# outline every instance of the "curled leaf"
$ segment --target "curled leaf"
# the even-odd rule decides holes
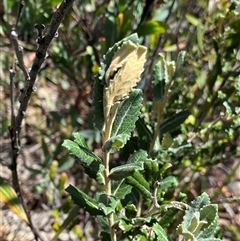
[[[74,141],[70,140],[64,140],[62,146],[66,147],[77,159],[81,164],[84,168],[85,173],[89,175],[90,177],[95,179],[98,183],[104,183],[103,174],[104,167],[100,158],[94,153],[90,151],[83,137],[78,133],[73,133],[75,139]]]
[[[103,62],[101,62],[101,66],[98,72],[98,74],[95,78],[93,92],[93,101],[94,113],[94,117],[93,121],[96,128],[100,131],[102,131],[104,124],[104,110],[103,99],[104,87],[106,70],[108,69],[111,63],[115,53],[123,43],[123,42],[130,41],[135,44],[139,44],[139,40],[137,35],[136,33],[127,37],[116,43],[107,51],[106,55],[103,56]]]
[[[135,171],[138,170],[143,170],[143,163],[129,163],[124,165],[115,167],[111,169],[109,176],[110,179],[115,180],[121,180],[129,176],[132,176]]]
[[[134,44],[130,41],[126,41],[122,45],[116,52],[109,67],[106,72],[105,78],[105,82],[107,86],[105,89],[104,98],[104,103],[108,110],[107,111],[105,116],[108,114],[113,103],[122,99],[129,94],[140,79],[140,76],[144,69],[144,65],[146,60],[145,55],[146,57],[147,48],[143,46]]]

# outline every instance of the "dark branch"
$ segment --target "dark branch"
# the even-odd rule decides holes
[[[28,219],[28,224],[32,231],[35,237],[35,240],[43,240],[35,228],[32,222],[31,217],[25,204],[21,192],[18,175],[17,168],[17,159],[19,154],[20,146],[20,135],[22,122],[25,115],[30,98],[32,93],[34,89],[34,85],[39,71],[47,53],[48,48],[52,40],[57,32],[59,26],[61,22],[64,18],[67,12],[71,7],[74,0],[64,0],[62,3],[53,15],[49,26],[44,37],[42,34],[42,30],[38,31],[39,32],[37,42],[39,46],[36,52],[36,55],[31,68],[29,72],[24,64],[23,57],[23,48],[19,45],[18,40],[18,36],[15,30],[16,29],[12,30],[10,37],[15,50],[15,53],[17,57],[19,67],[22,71],[25,77],[25,84],[23,89],[21,90],[19,99],[20,105],[16,116],[14,106],[15,102],[14,95],[14,82],[15,68],[11,67],[10,71],[11,93],[11,126],[9,127],[9,131],[11,139],[12,155],[12,162],[10,168],[12,172],[13,184],[15,190],[21,202]],[[19,19],[20,13],[18,14],[17,24]],[[25,3],[22,0],[21,3]]]
[[[21,93],[19,100],[20,101],[20,105],[17,116],[16,117],[16,123],[17,131],[20,132],[21,128],[22,121],[24,117],[23,113],[25,113],[30,99],[31,93],[32,93],[34,89],[34,85],[39,71],[43,62],[44,62],[47,51],[48,48],[52,40],[57,32],[59,26],[61,22],[64,18],[67,12],[71,7],[74,0],[66,0],[62,2],[62,3],[54,14],[51,20],[50,25],[47,30],[45,35],[41,37],[38,40],[39,46],[36,52],[36,56],[34,60],[31,68],[29,73],[30,79],[26,79],[26,81],[24,89]]]

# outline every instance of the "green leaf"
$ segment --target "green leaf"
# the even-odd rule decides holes
[[[210,204],[210,200],[208,195],[204,192],[202,195],[196,198],[196,200],[192,201],[185,213],[182,224],[178,226],[177,232],[181,234],[187,239],[205,240],[208,238],[210,238],[215,231],[217,227],[218,216],[217,213],[218,212],[216,204]]]
[[[167,176],[167,177],[162,180],[161,180],[159,188],[163,191],[167,191],[168,189],[173,187],[177,187],[178,183],[177,179],[175,178],[177,177],[171,176]]]
[[[187,213],[191,213],[189,214],[196,212],[194,211],[199,211],[200,209],[206,205],[210,204],[210,199],[208,195],[208,194],[204,193],[206,192],[203,193],[194,200],[192,201],[188,210],[187,209]]]
[[[153,77],[152,81],[153,87],[153,100],[155,101],[160,100],[162,99],[164,95],[165,81],[164,74],[162,74],[166,72],[162,72],[164,67],[162,61],[159,60],[155,65],[153,71]]]
[[[141,150],[141,149],[139,150],[134,152],[129,158],[127,162],[130,163],[134,163],[145,162],[147,159],[148,154],[147,153],[145,150]]]
[[[186,150],[187,148],[191,148],[192,146],[192,144],[190,143],[186,143],[188,144],[183,144],[179,146],[175,147],[171,147],[167,150],[170,152],[175,154],[182,151],[183,149]]]
[[[110,196],[104,193],[100,194],[98,201],[98,205],[100,209],[104,212],[105,215],[107,215],[111,213],[115,213],[115,209],[117,204],[117,200],[112,196]]]
[[[135,218],[137,214],[137,209],[135,205],[131,203],[130,203],[126,205],[125,208],[125,214],[127,218],[132,219],[130,218]]]
[[[152,216],[142,217],[144,216],[140,217],[137,217],[132,219],[132,223],[133,222],[137,224],[146,223],[150,223],[154,218]]]
[[[97,128],[101,132],[104,124],[104,120],[103,101],[103,96],[104,86],[101,82],[103,77],[100,71],[99,72],[99,76],[96,77],[94,82],[93,91],[93,98],[94,116],[93,121],[95,128]]]
[[[162,216],[159,222],[158,222],[163,228],[171,225],[171,223],[175,221],[175,217],[179,210],[180,209],[184,209],[184,206],[183,208],[179,208],[174,204],[169,208],[167,208],[169,204],[164,204],[166,205],[162,205],[162,207],[164,211]],[[179,193],[179,196],[176,197],[176,201],[182,203],[186,203],[187,195],[182,193]]]
[[[162,227],[166,227],[170,226],[172,222],[173,222],[175,217],[179,210],[176,208],[172,208],[168,210],[162,215],[162,216],[159,222],[159,223]]]
[[[173,139],[170,133],[168,132],[164,134],[163,134],[162,138],[161,145],[163,148],[168,148],[168,149],[172,146],[173,142]]]
[[[129,134],[123,134],[125,133],[121,134],[120,134],[116,136],[111,137],[103,146],[102,149],[104,152],[109,152],[114,153],[118,151],[119,151],[120,148],[124,147],[124,146],[127,142],[129,140],[130,136]]]
[[[162,241],[169,241],[169,238],[168,240],[167,235],[165,231],[158,223],[154,223],[152,229],[154,232],[157,238],[157,240]]]
[[[28,219],[24,210],[18,198],[16,193],[13,188],[9,185],[7,183],[1,176],[0,178],[0,193],[1,193],[0,197],[0,201],[4,203],[15,213],[23,220],[27,223],[28,223]]]
[[[74,140],[79,146],[89,149],[88,148],[88,146],[85,140],[82,135],[78,132],[74,133],[73,132]]]
[[[9,124],[10,125],[9,119],[6,117],[1,116],[2,120],[1,118],[1,124],[2,122],[0,132],[0,136],[1,138],[8,129]]]
[[[152,196],[151,193],[145,186],[138,182],[138,180],[137,180],[133,177],[132,176],[128,176],[126,179],[126,182],[139,191],[143,196],[143,198],[144,196],[146,200],[151,200]]]
[[[119,108],[113,124],[111,135],[111,137],[121,134],[126,133],[124,134],[129,134],[135,127],[135,123],[139,117],[143,99],[142,96],[142,91],[139,89],[134,89],[126,99],[124,99]]]
[[[140,172],[136,170],[133,175],[133,179],[134,177],[135,179],[136,180],[147,189],[150,190],[150,186],[149,184],[144,177]]]
[[[155,160],[148,159],[144,164],[145,176],[146,179],[150,185],[151,187],[153,183],[154,183],[157,178],[158,180],[157,175],[159,175],[159,165],[157,161]]]
[[[203,220],[207,222],[206,226],[205,224],[202,231],[199,233],[198,237],[204,238],[208,238],[211,237],[212,233],[213,235],[217,227],[218,223],[218,208],[217,204],[211,204],[204,206],[200,211],[200,220]]]
[[[124,182],[124,181],[120,180],[122,181],[112,181],[112,185],[113,195],[117,200],[121,200],[121,199],[125,198],[125,196],[130,193],[131,193],[132,187]]]
[[[103,230],[104,234],[104,235],[109,236],[108,238],[104,239],[101,240],[110,240],[110,237],[108,233],[109,231],[108,221],[106,216],[104,215],[105,216],[99,215],[96,216],[96,217],[99,225],[102,230]]]
[[[193,240],[195,240],[194,235],[195,234],[193,234],[189,231],[187,229],[183,229],[183,225],[181,223],[177,228],[177,233],[181,235],[187,240],[195,241]]]
[[[84,140],[80,135],[79,133],[75,133],[74,136],[76,138],[75,141],[68,140],[64,140],[62,146],[66,147],[80,162],[81,164],[84,168],[85,173],[89,175],[92,179],[93,178],[99,182],[97,183],[103,183],[104,179],[103,175],[104,167],[102,163],[100,158],[88,149],[87,145]],[[79,143],[84,146],[81,146],[77,143]]]
[[[140,26],[137,30],[138,35],[141,36],[145,36],[155,34],[161,34],[166,32],[169,27],[167,23],[159,21],[150,20],[140,25]]]
[[[190,14],[186,14],[185,16],[188,21],[195,26],[198,26],[200,22],[200,19],[197,18]]]
[[[184,111],[181,111],[168,118],[164,121],[163,122],[160,126],[160,131],[161,135],[166,134],[164,133],[170,132],[174,130],[182,124],[187,118],[191,113],[191,112],[187,110],[182,110]]]
[[[203,27],[201,23],[197,26],[197,40],[199,48],[201,51],[202,53],[204,50],[203,42],[204,36]]]
[[[148,241],[150,240],[146,237],[147,233],[147,231],[148,230],[144,229],[139,232],[142,232],[134,236],[133,240],[136,241],[134,240],[139,241]]]
[[[66,189],[66,190],[71,196],[75,204],[76,204],[81,208],[88,212],[92,215],[95,216],[99,215],[103,215],[103,212],[99,209],[98,204],[96,201],[73,185],[69,185]]]
[[[174,78],[176,78],[182,73],[182,69],[184,61],[184,59],[186,52],[184,51],[180,51],[177,58],[176,63],[176,70],[175,68]]]
[[[157,79],[156,78],[154,83],[155,85],[157,80],[157,84],[158,83],[163,82],[166,84],[169,83],[169,76],[168,72],[167,65],[165,58],[163,54],[159,54],[159,59],[158,63],[159,63],[157,67],[158,75],[158,79]]]
[[[197,212],[193,215],[190,225],[188,227],[188,231],[195,235],[198,234],[198,233],[201,229],[203,225],[207,223],[208,222],[200,220],[200,214],[201,213]]]
[[[140,117],[137,121],[136,124],[136,129],[138,134],[139,142],[140,142],[139,144],[140,148],[148,150],[153,136],[150,130],[147,125],[147,123],[145,123],[144,119]]]
[[[121,219],[118,224],[118,226],[123,232],[124,233],[125,233],[131,230],[133,226],[133,225],[126,222],[125,220]]]
[[[116,167],[111,169],[109,176],[110,179],[115,180],[121,180],[129,176],[133,175],[133,173],[137,170],[143,170],[143,162],[139,162],[141,163],[131,163]]]

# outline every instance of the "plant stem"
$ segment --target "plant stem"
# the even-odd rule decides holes
[[[109,152],[104,152],[103,155],[104,164],[105,168],[104,172],[105,182],[105,190],[108,195],[111,195],[111,181],[108,176],[109,174]]]
[[[137,216],[139,216],[140,217],[142,212],[142,208],[143,198],[140,192],[139,196],[140,194],[139,201],[137,207]]]
[[[168,98],[169,100],[170,93],[169,95],[169,90],[173,82],[172,78],[170,81],[165,87],[163,99],[156,102],[157,110],[156,109],[157,117],[157,124],[155,129],[153,138],[150,144],[149,151],[149,152],[150,157],[153,151],[156,140],[159,135],[160,137],[160,126],[163,120],[163,111],[166,105]]]
[[[105,151],[104,153],[103,151],[103,161],[105,169],[104,171],[105,185],[105,190],[106,194],[110,196],[112,194],[111,187],[111,181],[109,177],[109,169],[110,153],[109,151]],[[105,111],[105,118],[106,128],[104,132],[103,133],[103,143],[104,145],[109,138],[110,138],[112,127],[113,119],[109,118],[109,111],[107,114]],[[107,215],[107,217],[109,226],[109,230],[110,236],[111,241],[117,241],[115,231],[113,227],[114,223],[114,217],[113,213],[111,213]]]
[[[111,181],[108,176],[109,176],[109,159],[110,153],[108,152],[103,152],[103,159],[105,168],[104,172],[105,182],[105,192],[108,194],[106,195],[111,195]],[[110,213],[107,217],[109,225],[109,229],[111,240],[112,241],[116,241],[116,235],[113,227],[114,223],[114,218],[113,213]]]
[[[150,157],[154,148],[155,143],[157,138],[160,134],[160,125],[162,121],[162,115],[163,105],[161,105],[159,109],[160,109],[157,114],[157,124],[155,129],[153,138],[150,144],[149,151],[149,152]]]

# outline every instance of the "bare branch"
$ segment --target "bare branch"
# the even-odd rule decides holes
[[[12,31],[10,37],[13,44],[14,48],[17,58],[18,62],[17,64],[22,71],[24,75],[26,80],[29,80],[30,78],[29,74],[26,67],[24,63],[23,56],[23,47],[19,45],[18,40],[18,36],[16,32],[14,31]]]
[[[12,155],[12,162],[10,168],[12,172],[13,184],[15,190],[21,202],[28,219],[28,224],[32,231],[35,237],[35,240],[43,240],[37,230],[34,226],[32,222],[30,214],[24,202],[21,192],[18,175],[17,168],[17,159],[19,154],[20,146],[20,134],[22,122],[25,115],[30,98],[33,91],[35,82],[39,71],[47,53],[47,50],[53,38],[54,38],[60,24],[67,12],[71,7],[74,0],[64,0],[54,14],[51,20],[49,27],[46,32],[45,36],[42,35],[42,28],[38,32],[38,37],[37,42],[39,46],[36,52],[36,55],[31,68],[29,72],[24,64],[23,57],[23,48],[19,45],[18,40],[18,36],[15,30],[12,30],[10,37],[14,47],[18,62],[18,65],[24,74],[25,78],[24,88],[21,90],[20,95],[19,102],[20,100],[20,106],[16,116],[14,107],[15,103],[14,92],[14,82],[15,68],[11,66],[10,72],[11,94],[11,126],[9,127],[9,131],[11,139]],[[19,9],[19,13],[16,25],[17,25],[21,11]],[[24,5],[24,1],[21,1],[21,4]]]
[[[11,122],[14,127],[15,124],[15,116],[16,118],[15,114],[14,105],[15,101],[14,96],[14,77],[16,73],[15,73],[14,69],[11,68],[9,72],[10,72],[10,89],[11,87],[10,91],[11,95],[10,97],[11,101]]]
[[[30,78],[29,80],[26,80],[25,86],[22,92],[21,93],[19,100],[21,104],[20,105],[16,119],[16,123],[17,131],[20,132],[22,121],[25,115],[26,110],[30,99],[31,94],[33,91],[36,78],[42,64],[44,62],[47,51],[48,48],[52,40],[57,32],[59,26],[61,22],[72,5],[73,1],[75,0],[64,0],[55,13],[54,13],[50,23],[50,25],[47,30],[45,36],[40,37],[38,38],[38,42],[39,46],[36,52],[36,56],[33,63],[29,74]]]
[[[16,29],[20,18],[20,17],[22,10],[25,4],[24,0],[20,0],[18,13],[16,22],[15,27]]]

